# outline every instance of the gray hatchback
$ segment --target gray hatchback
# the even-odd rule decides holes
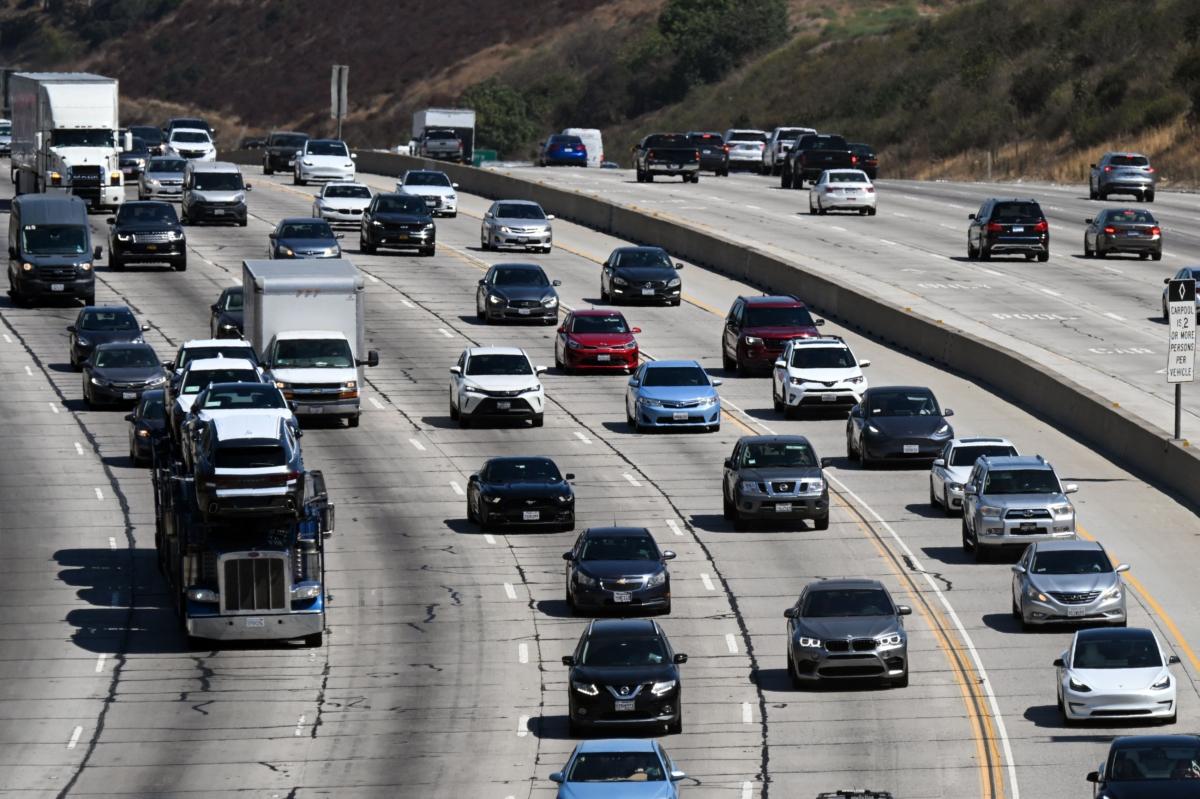
[[[1138,200],[1150,203],[1154,201],[1157,177],[1148,157],[1144,154],[1127,152],[1108,152],[1097,163],[1091,165],[1089,180],[1089,198],[1095,200],[1106,200],[1110,194],[1123,194],[1136,196]]]

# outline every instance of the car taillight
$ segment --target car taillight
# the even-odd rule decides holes
[[[999,223],[993,222],[989,222],[986,227],[986,231],[994,233],[999,233],[1004,231],[1004,227]]]
[[[1102,230],[1106,234],[1116,234],[1116,229],[1112,226],[1107,226]]]
[[[850,160],[852,165],[857,164],[858,160],[857,156],[856,155],[852,155]]]
[[[1110,172],[1112,171],[1112,167],[1110,166],[1105,166],[1104,169],[1105,172]]]
[[[726,144],[722,148],[725,153],[728,153],[730,150],[730,145]]]
[[[1160,235],[1161,231],[1160,227],[1154,226],[1150,228],[1150,235]]]
[[[646,157],[649,159],[656,158],[655,153],[653,150],[649,150]]]
[[[836,189],[832,186],[827,186],[823,189],[825,193],[833,193]]]
[[[1038,233],[1043,233],[1048,231],[1048,224],[1046,220],[1042,220],[1034,225],[1033,230]]]
[[[875,189],[873,186],[869,186],[867,187],[866,188],[866,192],[869,193],[875,193]]]
[[[695,153],[695,157],[694,160],[699,161],[700,159],[700,153],[698,149]]]
[[[1145,168],[1147,173],[1154,173],[1154,168],[1148,166]]]

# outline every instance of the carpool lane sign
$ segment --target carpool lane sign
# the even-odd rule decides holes
[[[1168,282],[1168,311],[1169,333],[1168,362],[1166,371],[1168,383],[1192,382],[1194,378],[1194,367],[1196,343],[1196,281],[1192,279],[1173,279]]]

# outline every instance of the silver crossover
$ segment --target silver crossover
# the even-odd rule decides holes
[[[1114,566],[1102,545],[1094,541],[1076,540],[1037,541],[1029,545],[1017,564],[1012,566],[1012,612],[1024,628],[1033,625],[1068,622],[1104,623],[1124,626],[1126,622],[1126,588],[1120,574],[1129,570],[1126,564]]]
[[[1106,200],[1110,194],[1135,195],[1139,201],[1154,202],[1157,176],[1147,156],[1139,153],[1123,152],[1108,152],[1097,163],[1091,165],[1089,180],[1089,193],[1090,199]]]
[[[174,155],[150,157],[139,179],[138,186],[138,195],[140,200],[154,199],[176,201],[181,201],[183,193],[184,172],[187,162],[184,158]]]
[[[493,203],[484,216],[481,227],[481,248],[485,250],[496,250],[502,247],[515,247],[547,253],[551,251],[553,239],[551,222],[555,217],[546,214],[538,203],[524,200],[502,200]]]

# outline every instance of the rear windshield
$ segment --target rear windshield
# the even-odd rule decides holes
[[[747,308],[745,324],[750,327],[813,327],[814,323],[809,311],[802,307],[752,307]]]
[[[280,369],[291,368],[349,368],[355,366],[349,343],[345,340],[339,339],[311,340],[285,340],[278,341],[275,352],[275,366]]]
[[[826,183],[871,183],[866,174],[860,171],[831,171],[827,173]]]
[[[532,375],[533,371],[526,356],[519,354],[481,354],[473,356],[467,361],[466,374],[473,376],[509,376]]]
[[[1117,155],[1111,157],[1109,163],[1115,166],[1136,166],[1140,167],[1149,166],[1149,158],[1143,155]]]
[[[243,345],[241,346],[209,346],[185,348],[181,354],[176,368],[181,369],[192,361],[221,357],[254,360],[253,351],[251,347]]]
[[[681,134],[659,134],[650,136],[646,139],[645,146],[650,147],[658,147],[687,146],[691,144],[687,137]]]
[[[857,365],[856,360],[850,350],[844,347],[798,347],[793,350],[791,367],[801,369],[838,369],[851,368]]]
[[[161,130],[153,126],[131,126],[129,129],[132,135],[140,138],[148,144],[152,144],[156,145],[161,143],[163,139]]]
[[[571,135],[555,135],[549,138],[549,143],[554,144],[577,146],[582,146],[583,143],[580,137]]]
[[[241,468],[245,469],[254,468],[277,467],[286,465],[287,461],[286,453],[283,447],[279,445],[270,445],[266,446],[220,446],[216,453],[215,464],[216,468]]]
[[[365,186],[349,185],[334,185],[327,186],[322,195],[327,198],[362,198],[369,199],[371,196],[370,190]]]
[[[573,320],[571,332],[578,333],[628,333],[629,329],[623,317],[619,315],[611,316],[576,316]]]
[[[720,134],[712,133],[694,133],[689,135],[689,139],[694,143],[698,145],[723,146],[724,142],[723,138]]]
[[[643,386],[686,386],[697,387],[710,385],[708,377],[704,370],[697,366],[663,366],[645,370]]]
[[[458,137],[454,131],[444,130],[430,130],[425,132],[425,137],[428,139],[457,139]]]
[[[80,329],[90,331],[133,331],[139,329],[135,317],[129,311],[96,311],[85,313],[79,324]]]
[[[495,214],[498,218],[521,219],[530,219],[541,220],[545,219],[545,215],[540,206],[531,204],[519,203],[504,203],[498,205]]]
[[[257,382],[261,379],[254,370],[234,369],[208,369],[189,373],[180,390],[180,394],[196,394],[209,384],[215,382]]]
[[[993,211],[992,219],[1002,222],[1007,221],[1016,221],[1041,220],[1043,215],[1039,205],[1033,202],[1005,202],[996,204]]]
[[[307,136],[296,134],[278,134],[271,137],[270,146],[300,149],[308,139]]]
[[[346,146],[343,142],[337,141],[315,141],[309,140],[307,144],[307,154],[322,156],[348,156],[349,154]]]
[[[153,351],[145,347],[100,350],[96,356],[96,367],[113,369],[130,368],[148,368],[158,366],[158,361]]]
[[[1056,494],[1061,491],[1055,473],[1048,469],[996,469],[989,472],[984,489],[984,494],[999,495],[1036,494]]]
[[[1013,456],[1018,454],[1015,447],[999,445],[989,445],[985,446],[963,446],[957,447],[952,451],[950,466],[971,466],[982,456],[994,457]]]
[[[766,142],[769,135],[763,132],[747,131],[733,131],[730,135],[729,142]]]
[[[1150,212],[1142,210],[1126,209],[1127,210],[1111,211],[1107,212],[1105,219],[1106,222],[1112,224],[1155,224],[1156,220]]]

